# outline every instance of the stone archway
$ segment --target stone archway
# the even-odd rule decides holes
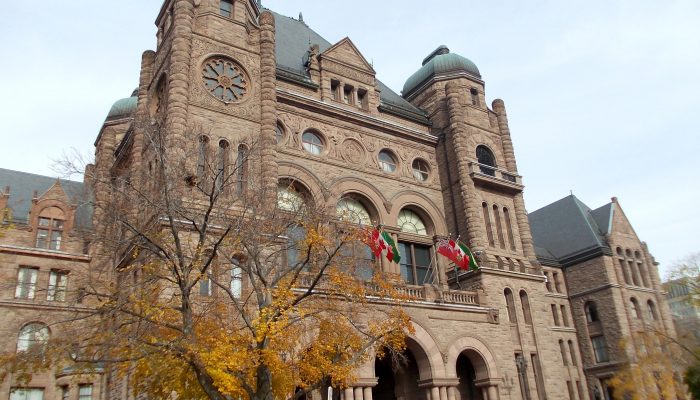
[[[372,390],[372,400],[426,400],[426,393],[424,388],[419,387],[419,382],[426,377],[432,376],[432,370],[429,356],[419,342],[409,336],[406,340],[407,348],[402,354],[395,356],[388,355],[381,359],[375,358],[375,375],[377,379],[377,384]]]
[[[458,378],[459,383],[455,389],[461,400],[497,400],[500,380],[493,354],[484,342],[474,337],[464,337],[453,342],[448,351],[447,358],[447,377]]]

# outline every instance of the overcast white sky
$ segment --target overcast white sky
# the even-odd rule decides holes
[[[665,268],[688,253],[700,251],[698,236],[700,187],[699,135],[700,95],[700,2],[695,0],[559,1],[483,1],[445,0],[438,2],[399,0],[370,1],[292,0],[263,0],[264,6],[295,18],[301,10],[307,24],[332,43],[348,36],[374,65],[379,79],[398,92],[426,55],[441,44],[477,63],[485,81],[487,99],[503,98],[507,107],[520,173],[524,176],[527,209],[535,210],[569,194],[570,190],[593,209],[617,196],[638,234]],[[71,148],[91,154],[93,141],[113,101],[128,96],[137,85],[141,52],[156,47],[154,22],[161,0],[75,1],[63,2],[10,2],[3,5],[3,22],[0,26],[0,106],[1,136],[0,167],[52,175],[52,160]]]

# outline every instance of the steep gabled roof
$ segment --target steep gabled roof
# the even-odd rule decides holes
[[[612,229],[612,220],[614,209],[614,204],[611,202],[590,212],[595,220],[602,234],[606,235],[610,233]]]
[[[610,250],[605,238],[605,233],[599,227],[598,221],[605,218],[603,211],[596,213],[597,219],[590,208],[574,196],[570,195],[529,214],[529,220],[535,245],[550,254],[564,266],[571,265],[602,254],[609,254]],[[547,258],[547,254],[542,254],[541,255]]]
[[[75,221],[76,227],[87,228],[91,227],[92,208],[83,183],[79,182],[0,168],[0,190],[4,191],[6,187],[10,186],[10,194],[8,205],[12,212],[13,221],[20,223],[27,223],[35,191],[39,199],[58,182],[72,204],[77,206],[75,214]]]
[[[305,65],[308,60],[308,53],[310,45],[317,44],[322,54],[333,45],[317,33],[302,21],[270,11],[275,18],[275,36],[276,46],[275,50],[277,69],[282,71],[286,75],[306,84],[313,84],[307,71]],[[380,91],[381,109],[428,124],[425,112],[414,106],[377,79],[377,85]]]

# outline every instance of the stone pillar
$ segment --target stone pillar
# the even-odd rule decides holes
[[[522,192],[514,196],[514,205],[517,223],[524,255],[530,262],[535,267],[539,266],[535,252],[526,209]],[[495,99],[492,104],[493,109],[496,114],[506,163],[506,168],[511,172],[517,174],[517,165],[514,153],[514,149],[509,129],[507,116],[504,103],[502,99]]]
[[[439,400],[432,397],[432,392],[431,388],[427,387],[425,388],[426,394],[426,400]]]
[[[461,400],[460,397],[459,392],[456,387],[452,386],[451,386],[447,388],[448,392],[448,400]]]
[[[489,386],[488,388],[487,386],[488,395],[488,399],[491,400],[499,400],[498,398],[498,394],[497,387],[495,386]]]
[[[354,391],[352,387],[349,387],[344,389],[344,400],[354,400]]]
[[[447,105],[452,143],[456,157],[456,164],[459,181],[458,188],[460,192],[462,201],[461,205],[464,209],[467,220],[462,222],[467,225],[467,240],[472,250],[477,251],[483,251],[487,248],[484,238],[485,229],[481,214],[480,200],[477,195],[473,180],[470,175],[469,159],[472,158],[469,146],[469,134],[466,122],[467,118],[462,99],[467,93],[467,87],[456,82],[450,82],[446,84]],[[461,221],[457,221],[458,226]]]
[[[431,399],[436,400],[441,400],[440,396],[440,392],[439,387],[435,386],[433,386],[430,390],[431,395]]]
[[[442,386],[439,388],[440,392],[440,400],[449,400],[448,398],[447,387],[443,386]]]
[[[276,193],[277,181],[278,180],[276,142],[276,109],[277,105],[276,94],[276,70],[275,47],[275,22],[274,17],[268,10],[260,14],[261,38],[260,47],[261,67],[261,134],[260,139],[261,153],[261,174],[263,190],[269,193]],[[271,196],[272,208],[276,202],[276,196]]]
[[[363,400],[373,400],[372,389],[372,387],[364,387],[363,390]]]
[[[170,59],[167,92],[167,101],[165,127],[165,132],[161,132],[164,136],[166,159],[173,167],[186,160],[185,152],[187,141],[186,135],[188,111],[189,76],[191,56],[193,18],[194,20],[194,8],[191,0],[177,0],[174,5],[173,32],[172,46]],[[176,183],[181,184],[183,179],[178,179]]]
[[[361,387],[354,387],[354,400],[363,400],[363,388]]]

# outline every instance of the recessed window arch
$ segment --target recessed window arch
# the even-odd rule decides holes
[[[363,225],[372,225],[372,219],[368,210],[362,202],[357,199],[348,196],[341,198],[336,205],[336,214],[339,219],[343,221]]]
[[[564,366],[568,366],[569,365],[568,358],[566,352],[566,348],[563,340],[561,339],[557,342],[559,342],[560,351],[562,359],[563,364]]]
[[[201,180],[206,174],[207,167],[209,159],[209,144],[210,140],[208,136],[204,135],[200,135],[198,142],[198,152],[197,171],[197,175]]]
[[[496,160],[494,154],[487,146],[483,145],[479,145],[476,149],[477,160],[480,166],[481,173],[492,176],[495,176]]]
[[[584,307],[584,311],[586,316],[586,320],[588,323],[592,323],[600,321],[599,320],[599,316],[596,303],[593,301],[589,301],[585,303]]]
[[[658,320],[658,317],[655,304],[652,300],[648,300],[647,302],[647,306],[649,318],[650,320],[654,321]]]
[[[281,144],[284,142],[285,138],[285,129],[283,125],[279,120],[276,125],[276,142],[277,144]]]
[[[399,213],[397,220],[397,224],[403,233],[404,232],[413,233],[422,235],[426,235],[428,234],[425,222],[423,220],[419,214],[412,210],[408,209],[402,209]]]
[[[321,155],[325,147],[325,143],[321,135],[317,132],[310,130],[306,130],[302,135],[302,146],[304,150],[311,154],[316,155]]]
[[[639,303],[636,298],[632,297],[631,299],[630,297],[630,303],[632,307],[636,319],[643,319],[642,312]]]
[[[295,181],[289,181],[283,180],[278,183],[277,196],[277,207],[281,210],[292,212],[301,212],[306,204],[307,190]]]
[[[395,155],[391,151],[384,149],[379,152],[378,157],[379,165],[381,170],[388,173],[394,173],[397,168],[397,159]]]
[[[524,317],[525,323],[529,325],[532,325],[532,319],[529,301],[528,296],[525,290],[522,290],[519,292],[521,304]]]
[[[478,106],[479,104],[478,90],[475,88],[471,88],[470,91],[471,101],[472,105]]]
[[[61,246],[65,222],[66,217],[64,211],[58,207],[53,206],[51,207],[46,207],[40,211],[37,223],[36,246],[38,248],[53,250],[60,250]]]
[[[217,157],[217,164],[216,179],[217,185],[220,190],[223,189],[225,183],[227,179],[226,175],[229,162],[229,154],[230,146],[228,141],[221,139],[218,144]]]
[[[493,228],[491,222],[490,214],[489,210],[489,206],[486,202],[482,202],[482,206],[483,216],[485,223],[488,241],[490,246],[494,248],[495,244],[493,232]]]
[[[48,327],[42,323],[35,322],[26,325],[20,330],[18,338],[17,347],[18,352],[34,350],[43,350],[48,342],[50,333]]]
[[[517,318],[513,294],[511,288],[504,288],[504,297],[506,301],[507,310],[508,314],[509,322],[512,323],[517,323]]]
[[[219,7],[220,15],[224,17],[230,18],[232,16],[233,12],[233,4],[232,0],[220,0]]]
[[[235,256],[231,258],[231,276],[230,291],[233,298],[240,299],[242,295],[242,276],[243,272],[241,266],[241,259]]]
[[[516,250],[516,246],[512,227],[512,222],[510,216],[510,214],[508,208],[504,207],[503,206],[503,210],[504,222],[506,226],[507,238],[508,236],[509,243],[511,250],[515,251]]]
[[[497,235],[499,242],[500,247],[505,250],[505,243],[504,239],[502,223],[501,222],[500,211],[498,205],[494,204],[492,208],[493,208],[494,217],[495,221]]]
[[[420,182],[424,182],[428,180],[430,173],[430,169],[428,164],[424,159],[416,158],[412,163],[412,170],[414,178]]]
[[[621,247],[617,247],[616,250],[617,255],[621,257],[625,256],[624,255],[623,251]]]
[[[249,168],[249,159],[250,153],[248,147],[244,144],[239,144],[237,149],[236,168],[236,190],[239,195],[245,194],[248,186]]]

